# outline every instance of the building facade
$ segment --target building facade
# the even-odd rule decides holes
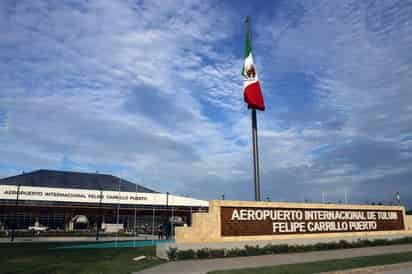
[[[208,202],[201,200],[158,192],[114,176],[95,173],[84,173],[60,171],[40,170],[11,177],[0,179],[0,231],[21,230],[43,230],[61,232],[75,231],[92,232],[97,230],[109,232],[120,229],[125,232],[129,232],[145,234],[156,233],[159,227],[190,225],[192,212],[207,211]]]

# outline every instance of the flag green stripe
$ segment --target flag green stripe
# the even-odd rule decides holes
[[[250,54],[252,50],[251,46],[251,42],[249,33],[247,33],[245,47],[244,56],[245,60]],[[243,65],[242,71],[242,75],[246,76],[245,68]]]

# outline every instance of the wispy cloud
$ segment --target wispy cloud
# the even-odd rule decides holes
[[[22,1],[16,2],[2,1],[0,5],[0,150],[3,156],[0,160],[0,174],[9,175],[22,170],[41,168],[65,168],[115,173],[159,190],[188,194],[202,198],[217,198],[223,193],[231,199],[252,199],[250,118],[242,100],[242,86],[240,74],[244,36],[242,20],[252,6],[247,3],[234,3],[179,1]],[[407,198],[412,198],[409,179],[412,153],[410,139],[412,68],[410,45],[412,41],[412,6],[406,2],[344,1],[277,1],[253,6],[253,20],[255,53],[268,111],[259,114],[262,184],[264,195],[279,200],[320,200],[320,191],[329,192],[328,198],[339,201],[343,188],[349,189],[357,202],[380,199],[388,201],[392,197],[381,192],[397,192],[391,186],[402,190]]]

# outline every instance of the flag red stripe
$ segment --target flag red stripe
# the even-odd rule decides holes
[[[244,88],[244,99],[246,103],[247,103],[249,108],[256,109],[263,111],[265,110],[265,107],[261,89],[260,86],[259,81],[253,82],[255,83],[250,84]]]

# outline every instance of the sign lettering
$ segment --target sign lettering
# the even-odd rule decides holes
[[[296,208],[249,208],[221,207],[221,226],[222,236],[239,236],[262,235],[299,234],[300,233],[321,233],[374,231],[397,230],[404,230],[404,225],[403,214],[401,210],[380,210],[326,209]]]

